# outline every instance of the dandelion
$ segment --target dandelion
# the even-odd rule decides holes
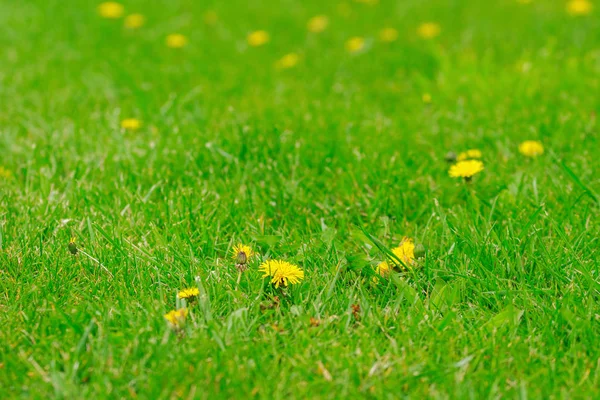
[[[196,286],[195,288],[191,288],[182,290],[177,295],[179,299],[184,299],[190,301],[197,297],[199,294],[199,290]]]
[[[463,161],[460,161],[450,167],[449,172],[450,177],[455,177],[453,178],[461,177],[465,179],[465,181],[470,181],[474,175],[480,172],[484,169],[483,163],[479,160],[467,160]]]
[[[478,159],[482,158],[482,153],[480,150],[476,149],[470,149],[466,151],[458,154],[457,159],[458,161],[462,161],[470,159]]]
[[[247,41],[250,46],[256,47],[261,46],[267,43],[270,39],[269,33],[263,30],[259,30],[257,31],[251,32],[247,37]]]
[[[412,264],[414,262],[415,256],[414,252],[415,246],[413,239],[406,237],[404,237],[401,241],[398,247],[392,249],[392,253],[400,260],[405,264],[408,265]]]
[[[383,277],[388,277],[392,269],[392,265],[390,265],[390,263],[386,261],[381,261],[377,266],[375,270],[376,273]]]
[[[365,43],[365,39],[361,37],[352,37],[346,42],[345,47],[348,52],[352,54],[359,52],[364,49]]]
[[[10,179],[12,176],[12,175],[11,171],[1,166],[0,167],[0,178],[6,179]]]
[[[451,151],[448,151],[444,157],[445,161],[449,163],[453,163],[456,162],[457,156],[455,152]]]
[[[391,43],[389,42],[393,42],[397,40],[399,35],[397,30],[393,28],[383,28],[379,33],[379,37],[381,41]]]
[[[178,33],[175,33],[167,35],[166,40],[166,45],[171,48],[182,48],[186,46],[188,42],[188,40],[186,36]]]
[[[182,308],[177,310],[173,310],[164,315],[164,319],[165,318],[169,324],[171,328],[176,329],[181,329],[185,324],[186,319],[188,314],[188,308]]]
[[[137,119],[133,118],[126,118],[128,119],[123,119],[121,122],[121,128],[134,131],[140,128],[141,126],[141,121]]]
[[[75,237],[71,237],[71,238],[68,244],[68,248],[71,254],[75,255],[78,253],[78,249],[75,240],[76,240]]]
[[[142,14],[136,13],[127,16],[124,21],[124,26],[129,29],[135,29],[139,28],[143,26],[145,22],[145,18]]]
[[[232,257],[236,261],[236,266],[241,273],[247,269],[247,264],[248,260],[252,258],[256,254],[250,246],[242,244],[239,244],[235,246],[234,245]]]
[[[423,103],[428,104],[430,104],[432,101],[432,97],[429,93],[425,93],[422,95],[422,99]]]
[[[524,155],[528,157],[535,157],[544,153],[544,147],[540,141],[530,140],[522,142],[519,146],[519,152]]]
[[[431,39],[437,37],[441,32],[441,28],[439,24],[432,22],[427,22],[422,24],[418,27],[417,32],[420,37],[424,39]]]
[[[264,273],[263,277],[271,277],[270,281],[277,289],[281,286],[288,286],[288,284],[298,284],[304,277],[304,271],[297,266],[288,262],[279,260],[268,260],[259,267],[259,271]]]
[[[307,28],[310,32],[317,33],[323,32],[328,26],[329,24],[329,20],[327,16],[323,15],[318,15],[313,17],[309,20],[307,24]]]
[[[115,2],[102,2],[98,7],[98,12],[101,17],[111,19],[117,19],[123,16],[124,12],[124,8],[122,4]]]
[[[287,69],[292,68],[298,64],[300,58],[298,54],[294,53],[290,53],[285,55],[276,62],[275,64],[278,69]]]
[[[593,6],[591,2],[587,0],[572,0],[567,3],[566,10],[569,15],[574,16],[583,16],[588,15],[592,12]]]

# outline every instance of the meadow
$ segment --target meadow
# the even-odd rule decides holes
[[[0,0],[0,398],[141,398],[145,399],[282,398],[600,398],[600,226],[600,142],[597,117],[600,107],[600,2],[584,0],[480,0],[189,1]]]

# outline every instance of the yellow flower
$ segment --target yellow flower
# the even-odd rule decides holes
[[[384,277],[389,276],[390,273],[392,269],[392,265],[386,261],[383,261],[378,264],[375,270],[377,274]]]
[[[422,96],[422,99],[423,103],[428,104],[430,104],[432,100],[432,96],[428,93],[424,93]]]
[[[206,25],[215,25],[218,21],[218,16],[216,12],[211,10],[204,13],[203,19]]]
[[[404,237],[398,247],[392,249],[392,253],[405,264],[409,265],[413,263],[415,257],[414,253],[415,245],[413,240],[407,237]]]
[[[528,157],[535,157],[544,153],[544,148],[541,142],[532,140],[528,140],[523,142],[519,146],[519,152],[524,155]]]
[[[238,244],[233,247],[232,258],[239,264],[244,264],[251,258],[256,254],[250,246],[242,244]]]
[[[250,46],[256,47],[261,46],[265,44],[269,41],[270,38],[269,33],[263,30],[259,30],[257,31],[251,32],[247,37],[247,41]]]
[[[483,170],[484,166],[482,162],[478,160],[467,160],[463,161],[460,161],[450,167],[449,173],[450,177],[461,177],[466,179],[464,180],[469,180],[475,175]]]
[[[457,157],[457,161],[462,161],[470,159],[478,159],[482,158],[482,153],[480,150],[476,149],[470,149],[468,150],[460,153]]]
[[[124,13],[124,8],[122,4],[115,2],[110,1],[101,3],[98,7],[98,12],[102,17],[110,19],[117,19],[121,17]]]
[[[397,30],[393,28],[388,27],[381,30],[380,29],[379,36],[380,40],[384,42],[393,42],[397,40],[399,35]]]
[[[425,39],[431,39],[439,35],[441,31],[441,28],[439,24],[432,22],[428,22],[421,24],[418,28],[417,32],[419,36]]]
[[[182,48],[186,46],[188,42],[188,41],[187,37],[181,34],[175,33],[167,35],[166,40],[166,45],[171,48]]]
[[[199,290],[196,286],[195,288],[191,288],[182,290],[178,293],[178,298],[181,299],[191,300],[199,295]]]
[[[276,62],[276,67],[280,69],[287,69],[296,66],[299,61],[299,55],[295,53],[290,53],[285,55]]]
[[[173,310],[164,315],[164,317],[168,322],[171,327],[175,329],[179,329],[183,327],[188,314],[188,309],[182,308],[183,309]]]
[[[358,52],[361,51],[364,47],[365,43],[365,39],[361,37],[352,37],[346,42],[345,47],[348,52],[353,54]]]
[[[124,26],[129,29],[135,29],[139,28],[144,25],[145,21],[145,17],[142,14],[136,13],[127,16],[124,21]]]
[[[591,2],[587,0],[572,0],[567,3],[566,9],[568,14],[572,16],[581,16],[588,15],[592,12],[593,6]]]
[[[0,178],[6,179],[10,179],[12,176],[12,175],[11,171],[1,166],[0,167]]]
[[[136,130],[140,128],[141,126],[141,121],[137,119],[133,118],[128,118],[121,121],[121,126],[123,129],[130,130]]]
[[[310,32],[317,33],[323,32],[328,26],[329,22],[329,20],[327,16],[323,15],[318,15],[313,17],[309,20],[307,24],[307,28]]]
[[[268,260],[259,267],[259,271],[264,272],[263,277],[269,277],[271,278],[270,282],[277,288],[280,286],[288,286],[288,284],[298,284],[304,277],[304,271],[297,266],[288,262],[279,260]]]

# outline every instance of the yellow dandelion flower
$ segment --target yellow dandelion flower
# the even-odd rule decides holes
[[[317,33],[323,32],[328,26],[329,24],[329,20],[327,16],[323,15],[318,15],[313,17],[309,20],[307,24],[307,28],[310,32]]]
[[[177,295],[179,299],[180,299],[192,300],[193,299],[199,295],[199,290],[196,286],[195,288],[190,288],[182,290]]]
[[[141,127],[141,121],[137,119],[133,118],[126,118],[128,119],[123,119],[121,122],[121,126],[123,129],[135,131]]]
[[[261,46],[269,42],[270,38],[269,33],[263,30],[259,30],[257,31],[251,32],[247,37],[247,43],[251,46],[256,47]]]
[[[392,265],[386,261],[383,261],[378,264],[375,270],[377,274],[378,274],[383,277],[389,276],[389,273],[390,275],[392,269]]]
[[[388,28],[390,27],[380,30],[379,35],[380,40],[384,42],[393,42],[397,40],[399,35],[397,30],[394,28]]]
[[[278,69],[287,69],[292,68],[298,64],[300,58],[298,54],[294,53],[290,53],[285,55],[276,62],[275,64]]]
[[[425,93],[422,95],[422,99],[423,103],[428,104],[430,104],[432,101],[432,97],[429,93]]]
[[[422,38],[427,39],[431,39],[437,37],[441,32],[441,28],[439,24],[432,22],[427,22],[420,25],[417,30],[418,35]]]
[[[12,172],[9,170],[1,166],[0,167],[0,178],[6,179],[10,179],[12,176]]]
[[[164,315],[164,319],[165,318],[169,324],[171,328],[178,329],[182,328],[185,324],[186,319],[188,315],[188,308],[181,308],[183,309],[173,310]]]
[[[593,6],[591,2],[587,0],[572,0],[567,3],[566,10],[569,15],[574,16],[583,16],[588,15],[593,11]]]
[[[171,34],[167,35],[166,40],[166,45],[171,48],[182,48],[186,46],[188,42],[188,38],[184,35],[176,33]]]
[[[268,260],[259,267],[259,271],[264,273],[263,277],[269,277],[271,278],[270,282],[277,288],[281,286],[288,286],[288,284],[298,284],[304,277],[304,271],[297,266],[288,262],[279,260]]]
[[[348,52],[353,54],[359,52],[364,49],[365,43],[365,39],[361,37],[352,37],[346,42],[345,47]]]
[[[524,155],[528,157],[535,157],[544,153],[544,147],[540,141],[530,140],[522,142],[519,146],[519,152]]]
[[[124,13],[124,6],[120,3],[109,1],[111,2],[105,2],[101,3],[98,7],[98,12],[101,17],[111,19],[117,19],[122,17]]]
[[[143,26],[145,22],[145,18],[144,15],[138,13],[134,13],[127,16],[124,21],[124,26],[129,29],[135,29],[139,28]]]
[[[480,150],[476,149],[470,149],[468,150],[460,153],[457,157],[457,161],[462,161],[470,159],[478,159],[482,158],[482,153]]]
[[[449,173],[450,177],[461,177],[468,181],[475,175],[480,172],[484,169],[483,163],[479,160],[467,160],[463,161],[460,161],[450,167]]]
[[[204,23],[211,26],[216,24],[218,21],[218,16],[216,12],[211,10],[206,12],[205,12],[203,16]]]
[[[415,258],[414,252],[415,246],[413,239],[408,238],[404,237],[398,247],[392,249],[392,253],[405,264],[409,265],[412,264]]]
[[[232,257],[234,261],[239,264],[246,264],[247,260],[251,259],[256,253],[254,251],[250,246],[242,244],[238,244],[233,247],[232,253]]]

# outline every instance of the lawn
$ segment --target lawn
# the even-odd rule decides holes
[[[600,110],[600,2],[584,0],[431,0],[301,0],[156,1],[122,0],[121,5],[88,0],[0,0],[0,398],[288,399],[303,398],[600,398],[600,142],[597,115]]]

